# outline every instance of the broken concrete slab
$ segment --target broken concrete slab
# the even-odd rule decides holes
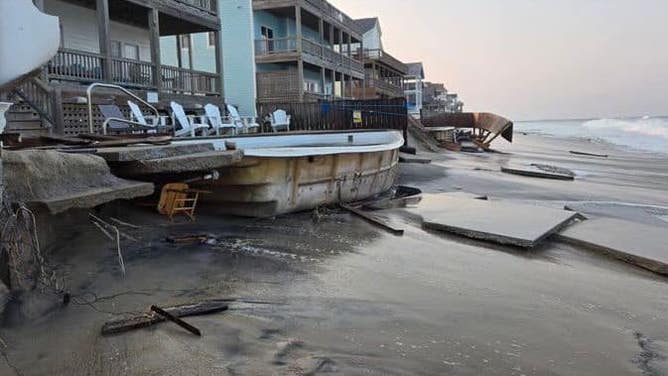
[[[560,180],[574,180],[575,175],[568,170],[550,166],[533,164],[529,166],[501,166],[501,171],[505,173],[531,177]]]
[[[160,146],[150,145],[104,148],[99,148],[95,154],[110,162],[128,162],[150,160],[207,152],[215,151],[214,145],[203,143],[201,144],[197,143],[195,144],[181,144]]]
[[[243,152],[239,150],[232,150],[228,151],[210,151],[192,154],[174,156],[157,159],[143,160],[130,163],[126,165],[118,166],[114,166],[114,171],[117,171],[120,176],[135,176],[159,174],[175,174],[193,172],[208,171],[223,167],[229,166],[242,160],[243,156]]]
[[[668,275],[668,240],[665,227],[655,226],[610,218],[599,218],[581,222],[562,231],[557,238],[573,245],[587,248],[608,255],[648,270],[664,275]]]
[[[467,237],[526,248],[533,248],[546,238],[570,223],[579,214],[572,212],[537,206],[499,201],[487,201],[478,199],[454,197],[450,195],[426,194],[416,208],[407,209],[412,213],[421,216],[425,228],[453,233]]]
[[[3,152],[3,156],[5,188],[10,201],[45,205],[51,213],[56,214],[74,208],[88,208],[119,199],[129,199],[151,195],[154,190],[153,184],[122,179],[112,175],[109,168],[104,159],[96,156],[84,154],[70,154],[53,151],[33,150]]]
[[[432,162],[432,160],[427,158],[421,158],[414,155],[409,154],[405,153],[400,153],[399,156],[399,162],[404,163],[413,163],[424,164],[428,164]]]
[[[617,202],[601,202],[581,201],[568,203],[563,207],[567,210],[576,211],[589,217],[607,217],[625,220],[632,222],[658,226],[668,227],[668,222],[663,218],[668,218],[668,208],[660,206]]]

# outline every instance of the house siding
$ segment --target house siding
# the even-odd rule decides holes
[[[63,48],[72,49],[93,53],[100,53],[96,12],[94,10],[57,0],[45,1],[45,13],[60,17],[60,21],[62,30]],[[110,21],[110,39],[139,46],[139,56],[140,60],[150,62],[151,60],[150,37],[149,30],[113,21]]]
[[[222,27],[222,44],[224,71],[223,79],[225,88],[226,102],[238,106],[240,114],[248,116],[256,116],[256,68],[254,50],[254,32],[252,4],[251,0],[219,0],[218,4]]]
[[[363,44],[365,49],[372,50],[383,49],[382,44],[382,33],[380,27],[378,23],[376,23],[375,27],[366,32],[363,36]]]

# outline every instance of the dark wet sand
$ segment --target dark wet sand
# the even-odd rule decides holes
[[[23,297],[23,304],[15,302],[6,314],[0,334],[8,346],[2,350],[10,364],[0,358],[0,375],[12,375],[14,366],[20,375],[138,374],[143,375],[270,375],[313,374],[370,375],[668,375],[668,279],[552,240],[530,252],[424,231],[410,218],[397,214],[392,218],[407,229],[403,237],[392,236],[347,213],[329,210],[291,215],[269,220],[221,218],[202,212],[195,223],[169,224],[146,209],[113,204],[103,213],[145,226],[142,230],[127,230],[141,242],[123,242],[127,276],[120,275],[114,248],[94,227],[83,222],[75,227],[63,220],[41,230],[59,234],[59,242],[46,252],[74,297],[72,304],[41,316],[42,306],[57,296]],[[466,191],[500,199],[556,207],[575,201],[622,202],[668,207],[668,158],[614,148],[608,145],[519,135],[514,145],[497,145],[505,154],[424,154],[435,161],[430,165],[402,164],[401,183],[417,186],[427,192]],[[152,304],[165,305],[231,296],[240,298],[227,313],[186,319],[204,332],[200,339],[170,323],[112,337],[100,337],[99,328],[116,313],[144,311]],[[500,173],[499,165],[505,163],[549,163],[578,172],[575,182],[543,180]],[[213,245],[171,245],[162,241],[166,235],[209,233],[219,241]],[[611,206],[599,211],[633,220],[657,215],[632,207]],[[606,159],[569,155],[569,150],[611,154]]]

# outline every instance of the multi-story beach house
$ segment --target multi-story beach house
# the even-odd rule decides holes
[[[423,65],[420,61],[416,63],[410,63],[406,64],[408,71],[404,78],[404,92],[407,103],[408,113],[412,116],[419,118],[420,116],[423,105],[423,91],[425,75]]]
[[[80,100],[90,82],[100,82],[120,85],[162,106],[174,99],[184,104],[208,101],[220,101],[223,96],[223,87],[221,83],[222,62],[219,58],[220,19],[216,0],[34,0],[35,5],[44,13],[60,17],[60,48],[57,54],[44,69],[41,77],[25,84],[19,94],[22,102],[15,107],[19,114],[9,118],[14,130],[28,130],[32,127],[38,133],[49,128],[56,133],[86,131],[77,128],[78,124],[85,125]],[[181,36],[193,33],[205,33],[211,37],[212,61],[198,66],[193,61],[189,39]],[[30,118],[28,112],[36,113],[41,118],[37,122]],[[20,114],[20,108],[28,108],[25,114]]]
[[[356,90],[354,96],[369,99],[405,97],[403,88],[404,78],[408,71],[407,66],[403,63],[384,50],[382,42],[382,32],[379,20],[378,18],[357,19],[356,21],[363,33],[363,48],[357,51],[357,55],[363,57],[365,72],[365,86]]]
[[[459,99],[458,94],[449,92],[443,83],[439,83],[425,82],[423,90],[423,105],[422,114],[426,116],[437,113],[454,112],[463,112],[464,103]]]
[[[364,74],[363,61],[354,52],[362,48],[362,34],[357,24],[343,12],[324,0],[228,0],[219,2],[223,26],[224,78],[228,102],[238,105],[242,111],[249,112],[254,111],[256,99],[260,103],[276,102],[313,101],[326,98],[351,98],[356,88],[363,86]]]

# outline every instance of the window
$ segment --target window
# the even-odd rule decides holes
[[[304,84],[304,89],[306,92],[315,93],[320,93],[320,84],[319,82],[309,81],[305,81]]]
[[[265,26],[262,26],[261,29],[262,40],[264,41],[264,48],[265,52],[270,52],[274,51],[274,30]]]
[[[216,47],[216,33],[214,32],[208,32],[207,37],[208,35],[208,46],[211,47]]]
[[[183,49],[190,49],[191,42],[190,35],[181,35],[180,38],[181,38],[180,42],[182,50]]]
[[[112,57],[114,57],[118,58],[122,57],[122,53],[121,49],[122,44],[120,41],[112,40],[111,43],[111,50],[110,52]]]
[[[127,59],[135,60],[139,60],[139,46],[134,44],[126,43],[124,45],[123,53],[123,57]]]

